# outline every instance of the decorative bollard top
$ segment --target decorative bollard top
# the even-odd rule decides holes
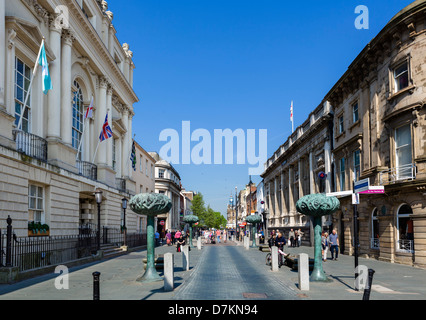
[[[155,216],[160,214],[169,212],[172,207],[172,203],[169,197],[162,194],[153,194],[155,193],[149,194],[145,193],[143,194],[139,194],[133,197],[132,198],[129,203],[131,210],[140,215]]]
[[[251,216],[247,216],[246,219],[247,222],[253,224],[257,224],[261,222],[262,221],[262,217],[258,215],[249,215]]]
[[[195,223],[199,221],[199,217],[194,215],[186,215],[183,219],[184,222],[189,223]]]
[[[318,217],[332,214],[337,211],[340,207],[340,201],[335,197],[328,197],[324,194],[311,194],[302,198],[296,203],[296,207],[297,211],[306,215],[314,217]]]

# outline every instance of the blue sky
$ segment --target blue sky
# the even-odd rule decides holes
[[[109,8],[114,14],[114,23],[119,41],[128,43],[134,54],[135,71],[134,76],[134,89],[140,100],[134,107],[133,131],[139,144],[149,151],[159,151],[165,143],[159,141],[160,131],[170,128],[181,132],[182,121],[191,121],[191,130],[206,129],[213,135],[214,129],[262,129],[268,129],[268,159],[291,133],[290,104],[294,99],[295,127],[301,125],[348,68],[350,64],[361,51],[399,11],[412,2],[408,0],[326,1],[240,0],[109,0]],[[236,185],[240,190],[249,182],[248,165],[236,165],[232,165],[189,165],[173,164],[180,174],[184,188],[203,193],[206,203],[226,216],[226,205]],[[357,16],[355,9],[360,4],[369,8],[369,30],[356,30],[354,23]],[[253,176],[252,180],[257,183],[261,181],[260,176]]]

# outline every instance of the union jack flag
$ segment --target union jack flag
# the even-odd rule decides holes
[[[108,123],[108,113],[106,116],[105,122],[102,129],[100,136],[100,142],[101,142],[108,139],[112,137],[113,133],[112,134],[112,130]]]

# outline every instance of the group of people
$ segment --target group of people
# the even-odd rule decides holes
[[[286,244],[290,247],[300,247],[301,245],[302,237],[304,234],[301,229],[299,229],[295,231],[292,229],[290,229],[287,240]],[[280,232],[283,237],[283,233],[281,233],[277,228],[276,232],[275,230],[272,231],[271,236],[272,237],[276,237]]]
[[[166,230],[163,237],[157,230],[155,233],[156,246],[162,245],[163,241],[165,240],[167,245],[172,246],[176,245],[176,248],[177,252],[181,252],[181,247],[184,246],[189,238],[189,231],[185,232],[180,230],[173,231],[175,230]]]
[[[222,230],[218,229],[216,230],[212,229],[214,230],[206,230],[202,231],[202,236],[204,237],[205,241],[205,243],[209,243],[213,244],[217,242],[217,243],[221,243],[222,240],[225,244],[227,241],[228,233],[226,230]]]
[[[339,241],[338,236],[335,229],[334,229],[330,235],[326,232],[324,232],[323,231],[321,239],[322,249],[323,262],[327,261],[327,257],[328,251],[330,248],[331,256],[331,260],[338,260],[338,253]]]

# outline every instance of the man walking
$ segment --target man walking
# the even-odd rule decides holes
[[[332,234],[329,235],[329,239],[331,255],[331,260],[338,260],[338,253],[339,241],[338,236],[335,229],[333,229]],[[334,255],[334,250],[335,252],[335,258]]]

